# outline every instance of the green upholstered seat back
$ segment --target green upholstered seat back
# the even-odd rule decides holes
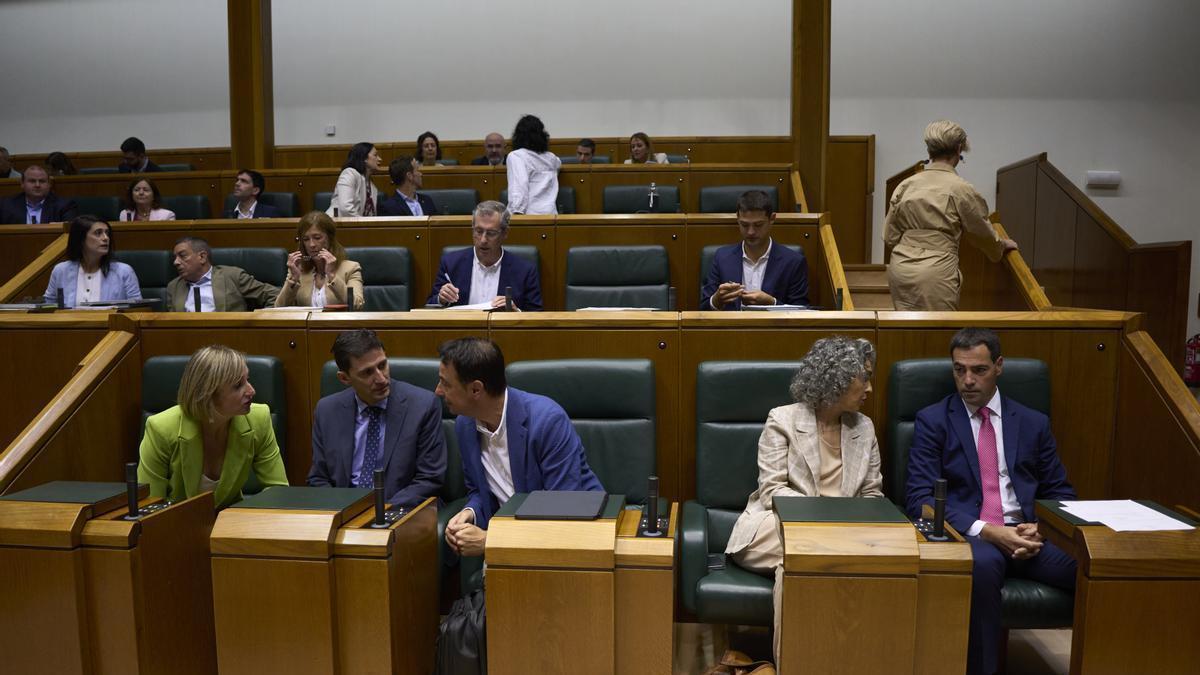
[[[589,464],[606,490],[613,494],[624,494],[630,503],[644,502],[646,494],[647,478],[656,473],[656,421],[654,371],[652,362],[645,359],[570,359],[514,362],[507,367],[506,374],[509,386],[549,397],[559,404],[568,415],[585,448]]]
[[[250,382],[255,390],[254,402],[267,404],[270,409],[272,424],[281,455],[286,458],[287,430],[286,416],[287,406],[283,364],[278,358],[271,356],[247,355],[246,359]],[[190,355],[165,355],[148,358],[143,364],[142,381],[142,418],[143,430],[146,418],[176,405],[179,382]],[[242,491],[249,494],[262,490],[252,471]]]
[[[208,219],[212,217],[209,200],[206,195],[174,195],[162,197],[162,207],[174,212],[178,220]]]
[[[690,159],[687,155],[681,154],[663,153],[666,155],[667,161],[671,164],[686,164],[690,163]]]
[[[568,249],[566,269],[566,309],[570,311],[589,306],[628,307],[650,307],[664,310],[669,309],[669,269],[666,248],[653,244],[652,246],[579,246]]]
[[[313,210],[321,211],[323,212],[327,211],[331,203],[333,192],[315,192],[313,198]]]
[[[119,198],[114,196],[80,196],[69,198],[77,204],[77,213],[81,215],[93,215],[99,219],[111,222],[117,221],[121,210],[121,203]]]
[[[164,302],[157,308],[166,311],[166,288],[170,281],[177,277],[177,273],[172,264],[172,255],[170,251],[162,250],[118,250],[114,255],[115,260],[128,264],[136,274],[143,298],[157,298]]]
[[[560,186],[558,192],[556,203],[558,214],[571,214],[575,213],[575,205],[576,201],[574,188],[569,186]],[[499,201],[507,206],[508,202],[508,190],[504,189],[500,191]]]
[[[680,203],[678,186],[656,185],[657,198],[652,210],[649,205],[650,184],[644,185],[613,185],[604,187],[602,200],[604,213],[608,214],[617,213],[674,213],[679,211]]]
[[[80,175],[109,174],[115,174],[119,173],[119,169],[115,167],[83,167],[78,170]]]
[[[443,501],[448,504],[466,495],[461,456],[454,431],[455,417],[443,403],[442,410],[442,425],[447,451],[447,468],[442,490],[439,494]],[[388,357],[391,378],[431,391],[435,391],[438,380],[439,359],[433,358],[412,358]],[[341,391],[347,388],[336,378],[337,366],[333,360],[328,360],[322,367],[320,383],[320,396],[324,397]]]
[[[362,270],[366,311],[409,311],[412,303],[412,263],[410,251],[404,247],[346,247],[347,259],[360,263]]]
[[[236,248],[213,248],[211,252],[212,264],[219,265],[240,267],[260,281],[280,287],[286,279],[286,264],[288,252],[282,248],[260,248],[238,247]]]
[[[539,270],[540,276],[540,255],[536,246],[530,245],[512,245],[504,244],[503,249],[506,254],[510,253],[518,256],[532,263],[535,268]],[[441,251],[442,256],[471,247],[462,245],[445,246]]]
[[[259,202],[275,207],[279,212],[281,217],[299,217],[300,205],[298,194],[291,192],[261,192],[258,197]],[[224,199],[223,211],[230,211],[236,207],[238,199],[233,195],[229,195]]]
[[[479,201],[478,190],[465,188],[463,189],[445,189],[421,190],[419,194],[424,194],[433,200],[435,207],[435,213],[425,215],[471,215]]]
[[[768,185],[725,185],[723,186],[711,186],[701,188],[699,195],[699,205],[701,213],[735,213],[738,198],[745,192],[751,190],[760,190],[767,193],[775,211],[779,210],[778,190],[776,186]]]
[[[195,169],[194,165],[187,163],[171,163],[167,164],[163,164],[159,165],[159,169],[164,172],[175,172],[194,171]]]
[[[893,364],[889,375],[886,438],[886,460],[884,464],[884,489],[888,497],[898,505],[904,506],[909,450],[912,442],[916,416],[919,411],[956,391],[952,370],[952,361],[948,358],[925,358],[899,361]],[[1028,407],[1050,415],[1050,383],[1048,366],[1044,361],[1022,358],[1005,358],[998,385],[1002,394]]]
[[[611,155],[595,155],[594,153],[592,160],[592,164],[607,164],[611,163]],[[578,164],[580,163],[576,155],[565,156],[561,155],[559,157],[563,164]]]

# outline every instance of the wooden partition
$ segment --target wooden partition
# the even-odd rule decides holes
[[[1049,162],[1045,152],[997,170],[997,207],[1010,233],[1019,242],[1034,274],[1045,286],[1047,296],[1055,305],[1145,312],[1147,329],[1174,368],[1182,368],[1186,335],[1191,256],[1191,241],[1138,244],[1082,191]]]
[[[147,156],[158,165],[185,163],[191,164],[198,170],[217,170],[233,168],[230,148],[208,148],[147,149]],[[117,148],[106,151],[66,152],[68,157],[77,169],[103,167],[118,167],[124,154]],[[11,160],[14,168],[19,171],[31,164],[43,164],[49,152],[41,154],[33,153],[12,155]]]
[[[64,228],[62,224],[42,224],[40,225],[8,225],[0,226],[0,285],[5,284],[58,238],[64,235]]]

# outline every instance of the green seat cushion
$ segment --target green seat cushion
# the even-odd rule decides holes
[[[1033,629],[1070,627],[1073,622],[1074,597],[1072,593],[1050,585],[1027,579],[1010,578],[1005,581],[1001,594],[1002,625],[1009,629]]]
[[[211,252],[213,264],[240,267],[259,281],[279,287],[283,285],[287,272],[287,251],[282,248],[268,248],[237,247],[233,248],[213,248]]]
[[[93,215],[102,220],[111,222],[118,220],[121,209],[120,200],[114,196],[79,196],[70,198],[76,203],[78,213],[82,215]]]
[[[175,212],[177,220],[186,220],[207,219],[212,217],[209,201],[207,195],[174,195],[162,197],[162,207]]]
[[[703,622],[748,625],[771,626],[773,622],[773,579],[746,570],[738,566],[726,557],[726,563],[723,569],[712,570],[698,582],[696,590],[696,614]]]
[[[568,249],[566,268],[566,309],[570,311],[590,306],[669,308],[669,267],[666,249],[661,246],[578,246]]]
[[[711,186],[701,188],[699,195],[699,205],[701,213],[735,213],[737,201],[744,192],[752,190],[760,190],[768,194],[771,200],[772,207],[775,211],[779,210],[778,190],[774,185],[725,185],[723,186]]]
[[[411,308],[412,298],[412,261],[410,251],[405,247],[348,247],[346,250],[347,258],[360,264],[362,269],[366,311],[407,311]]]

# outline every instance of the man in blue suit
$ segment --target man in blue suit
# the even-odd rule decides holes
[[[473,247],[443,254],[427,304],[438,304],[445,306],[488,303],[494,309],[502,308],[506,305],[505,290],[511,287],[513,309],[520,311],[540,311],[542,307],[538,271],[532,263],[517,255],[506,255],[503,246],[508,232],[510,215],[504,204],[496,201],[484,201],[477,205],[472,216]]]
[[[393,160],[389,166],[389,176],[395,188],[395,194],[379,203],[378,216],[429,216],[438,215],[435,204],[429,195],[417,192],[422,186],[422,174],[420,161],[412,156],[402,156]]]
[[[257,201],[259,197],[265,189],[265,179],[260,172],[248,169],[242,169],[236,175],[234,184],[233,195],[238,201],[234,206],[223,213],[222,218],[237,219],[277,218],[283,217],[274,206]]]
[[[496,344],[484,338],[467,337],[447,342],[440,347],[439,381],[436,392],[457,416],[456,433],[462,457],[464,477],[468,492],[466,506],[447,523],[446,542],[459,556],[483,555],[489,519],[514,494],[543,490],[604,491],[588,464],[583,446],[564,410],[551,399],[506,386],[504,356]]]
[[[759,190],[750,190],[740,196],[737,203],[737,221],[742,234],[742,243],[723,247],[717,250],[701,291],[701,310],[737,310],[747,305],[808,305],[807,262],[802,252],[797,252],[783,246],[774,247],[770,231],[776,217],[769,195]]]
[[[1001,590],[1007,577],[1025,577],[1070,590],[1075,585],[1075,561],[1038,533],[1034,510],[1036,499],[1076,499],[1057,455],[1048,417],[998,393],[997,382],[1004,366],[998,336],[988,329],[967,328],[959,331],[951,340],[952,368],[958,392],[918,412],[908,465],[907,510],[911,517],[921,516],[923,505],[933,505],[933,486],[939,477],[947,480],[946,520],[969,540],[974,558],[967,672],[991,674],[997,671],[1001,630]]]
[[[443,484],[447,463],[447,456],[441,424],[441,403],[432,392],[390,378],[388,360],[382,344],[373,330],[359,329],[340,333],[331,349],[338,367],[337,377],[348,389],[320,399],[315,409],[312,433],[313,462],[307,480],[309,486],[371,487],[375,468],[383,469],[386,500],[394,507],[413,508],[438,492]]]

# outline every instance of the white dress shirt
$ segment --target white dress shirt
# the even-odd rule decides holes
[[[247,210],[243,211],[240,201],[235,208],[236,219],[253,219],[255,210],[257,205],[257,201],[255,199]]]
[[[328,278],[325,283],[319,288],[314,287],[311,298],[310,306],[315,307],[324,307],[326,304],[326,289],[329,283]]]
[[[415,191],[411,199],[400,190],[396,190],[396,194],[403,200],[409,209],[412,216],[421,216],[425,215],[421,207],[419,200]]]
[[[78,273],[76,292],[76,306],[91,302],[95,302],[100,300],[104,274],[99,270],[91,274],[85,273],[81,266]]]
[[[1005,455],[1001,409],[1001,400],[998,387],[993,396],[986,406],[991,412],[990,421],[995,434],[998,465],[1001,506],[1005,524],[1022,523],[1023,515],[1009,473]],[[974,439],[977,447],[983,418],[976,412],[980,409],[963,402],[968,412]],[[981,520],[976,520],[965,534],[969,536],[978,536],[986,523]]]
[[[215,312],[215,304],[212,287],[212,268],[210,268],[201,279],[196,282],[188,282],[188,297],[184,304],[186,312],[194,312],[194,289],[199,287],[201,300],[201,312]]]
[[[504,254],[503,250],[499,259],[491,266],[485,266],[479,259],[476,252],[474,256],[474,263],[472,267],[471,288],[467,304],[489,303],[500,294],[499,289],[499,277]]]
[[[501,420],[495,431],[488,430],[482,422],[476,421],[476,427],[479,437],[482,464],[491,493],[502,506],[515,494],[515,485],[512,476],[506,425],[507,409],[507,389],[505,389]]]

